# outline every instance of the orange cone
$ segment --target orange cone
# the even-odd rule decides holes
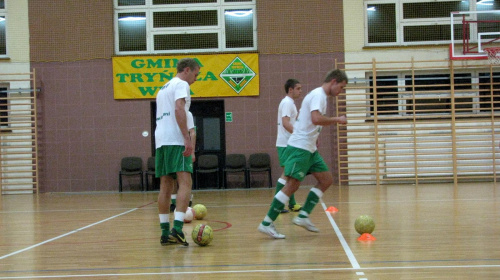
[[[326,211],[326,212],[335,213],[339,211],[336,207],[332,206],[331,206],[327,208]]]
[[[368,233],[365,233],[363,234],[356,240],[361,241],[375,241],[376,239],[375,237]]]

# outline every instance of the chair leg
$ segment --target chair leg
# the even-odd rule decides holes
[[[271,170],[269,170],[269,174],[268,178],[269,182],[269,188],[272,188],[272,181]]]
[[[248,170],[247,170],[244,172],[245,176],[245,182],[246,188],[250,188],[251,186],[251,174],[249,173],[252,173]]]
[[[147,173],[145,173],[146,188],[146,191],[149,191],[149,174]]]
[[[123,175],[119,174],[119,192],[122,192],[122,176]]]
[[[144,192],[145,191],[144,184],[144,178],[143,173],[140,173],[141,187],[142,191]]]

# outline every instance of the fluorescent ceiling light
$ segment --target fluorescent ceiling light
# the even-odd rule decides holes
[[[476,3],[479,5],[486,5],[491,6],[494,4],[490,2],[492,2],[495,0],[482,0]]]
[[[228,15],[236,17],[243,17],[253,14],[253,11],[251,10],[247,11],[225,11],[225,14]]]
[[[367,6],[367,11],[376,11],[376,7],[374,6],[369,6],[368,8]]]
[[[146,20],[146,17],[123,17],[125,18],[120,18],[117,20],[122,21],[137,21]]]

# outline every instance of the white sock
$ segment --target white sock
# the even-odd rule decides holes
[[[185,213],[183,212],[175,212],[175,220],[184,222]]]
[[[286,184],[286,180],[282,178],[279,178],[278,181],[278,183],[282,183],[280,184],[284,185]]]
[[[159,214],[160,223],[168,223],[169,221],[169,214]]]
[[[313,187],[310,191],[315,193],[319,198],[322,198],[323,194],[323,193],[319,188]]]
[[[275,195],[275,198],[286,206],[286,204],[287,206],[290,198],[284,193],[285,192],[280,191]]]

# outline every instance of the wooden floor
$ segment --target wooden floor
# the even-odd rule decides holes
[[[321,229],[320,233],[312,233],[290,223],[295,213],[281,214],[276,223],[278,230],[287,236],[285,240],[274,240],[258,232],[256,228],[267,212],[274,190],[261,189],[194,192],[194,203],[201,203],[207,206],[208,214],[205,220],[186,224],[184,230],[189,236],[193,227],[200,222],[207,223],[215,230],[213,243],[206,247],[199,247],[188,237],[190,247],[174,246],[161,247],[159,243],[159,225],[155,192],[139,193],[7,195],[0,196],[0,279],[280,279],[500,279],[500,183],[478,183],[458,185],[415,185],[333,187],[327,192],[312,214],[310,219]],[[362,214],[373,215],[377,226],[373,234],[378,240],[370,242],[360,242],[353,226],[355,219]],[[296,195],[300,204],[304,201],[309,187],[302,187]],[[337,207],[340,211],[332,215],[323,210],[331,205]]]

